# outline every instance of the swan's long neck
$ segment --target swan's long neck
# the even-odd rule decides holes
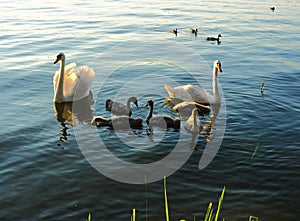
[[[197,115],[195,113],[196,110],[194,110],[192,111],[193,119],[194,128],[197,128]]]
[[[128,99],[127,102],[127,110],[130,110],[130,107],[131,99]]]
[[[151,105],[149,105],[149,111],[146,119],[146,123],[149,124],[150,119],[152,118],[153,110],[153,106]]]
[[[218,81],[217,77],[218,73],[218,67],[215,66],[213,72],[213,79],[212,83],[213,91],[214,102],[219,102],[220,100],[220,96],[218,86]]]
[[[64,79],[65,65],[65,61],[63,58],[60,63],[60,68],[61,72],[59,76],[57,89],[55,93],[55,102],[59,102],[59,103],[64,101],[63,89],[64,85]]]

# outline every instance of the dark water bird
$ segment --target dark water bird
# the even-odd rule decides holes
[[[93,69],[87,66],[82,66],[77,69],[77,71],[73,71],[76,66],[76,63],[73,63],[66,65],[65,64],[66,57],[64,53],[59,53],[54,63],[55,64],[60,61],[60,68],[55,74],[53,79],[54,89],[54,101],[58,103],[66,102],[70,102],[80,100],[86,97],[88,97],[91,92],[92,83],[95,75],[95,73]]]
[[[148,123],[150,134],[154,133],[153,132],[153,127],[158,127],[166,129],[171,128],[178,130],[180,129],[180,119],[176,118],[177,119],[174,119],[168,116],[164,116],[158,115],[153,117],[154,102],[150,99],[147,103],[147,106],[149,106],[149,111],[146,120],[147,125]]]
[[[220,34],[218,34],[218,37],[206,37],[206,40],[209,41],[215,41],[220,42],[220,37],[222,37],[222,35]]]
[[[173,110],[181,115],[186,116],[190,116],[194,108],[196,108],[198,110],[198,114],[202,116],[203,116],[210,113],[210,107],[207,105],[203,105],[196,102],[187,101],[183,101],[183,102],[176,104],[173,108]]]
[[[275,11],[275,7],[270,7],[269,9],[274,12]]]
[[[195,107],[192,111],[191,115],[190,116],[186,122],[185,124],[185,128],[188,132],[195,133],[200,133],[203,129],[202,123],[201,122],[198,118],[198,109],[196,108]]]
[[[178,30],[177,32],[177,27],[176,29],[172,29],[171,32],[175,34],[177,37]]]
[[[127,116],[113,116],[113,117],[109,119],[99,116],[95,116],[91,122],[91,124],[96,126],[99,127],[104,127],[106,126],[112,128],[110,129],[119,130],[129,130],[130,128],[133,129],[140,129],[144,126],[142,125],[143,119],[141,118],[131,118]]]
[[[195,35],[196,36],[198,32],[198,29],[196,29],[190,28],[190,33]]]
[[[133,96],[134,97],[130,97],[127,101],[127,103],[126,105],[122,103],[108,99],[106,101],[106,110],[111,112],[112,114],[119,115],[123,115],[130,116],[132,115],[132,111],[130,106],[131,104],[132,103],[136,105],[136,107],[138,107],[138,103],[137,98]]]

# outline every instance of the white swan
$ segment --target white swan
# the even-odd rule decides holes
[[[66,57],[65,57],[64,53],[59,53],[54,63],[55,64],[60,61],[60,68],[55,74],[53,79],[54,89],[54,101],[58,103],[75,101],[87,97],[90,93],[91,87],[95,74],[94,70],[87,66],[83,66],[79,67],[77,71],[72,70],[76,67],[76,63],[72,63],[65,66],[65,61]]]
[[[196,108],[194,108],[191,115],[186,122],[185,127],[185,128],[188,132],[195,133],[200,133],[203,129],[203,128],[202,124],[198,118],[198,109]]]
[[[124,104],[116,101],[110,100],[112,99],[107,99],[106,102],[106,110],[111,112],[113,114],[118,115],[122,115],[131,116],[132,113],[130,105],[132,101],[138,108],[138,103],[137,98],[133,96],[134,97],[130,97],[127,101],[127,105]]]
[[[219,60],[214,61],[213,72],[212,84],[213,88],[213,95],[209,94],[206,90],[198,86],[193,85],[189,84],[180,86],[173,88],[170,86],[166,84],[164,85],[170,97],[166,100],[174,104],[179,103],[176,101],[189,101],[193,102],[193,101],[201,104],[208,105],[218,104],[221,102],[221,98],[219,93],[217,75],[218,75],[218,71],[222,72],[221,64]]]

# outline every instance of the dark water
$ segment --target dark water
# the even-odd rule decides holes
[[[36,2],[0,2],[1,12],[1,42],[0,51],[2,70],[0,76],[1,102],[0,189],[0,220],[85,220],[88,213],[92,213],[93,220],[129,220],[132,208],[136,208],[138,219],[146,219],[145,185],[118,182],[103,175],[90,165],[82,150],[87,150],[91,157],[107,163],[106,167],[130,177],[137,177],[115,162],[107,162],[107,155],[95,155],[87,149],[82,149],[81,141],[93,143],[97,147],[106,147],[116,156],[124,161],[141,165],[163,159],[174,151],[174,146],[179,143],[185,145],[179,153],[192,155],[173,173],[167,174],[169,203],[172,220],[192,220],[195,214],[198,220],[202,220],[209,202],[216,204],[222,189],[226,185],[225,197],[221,214],[227,220],[248,220],[250,215],[257,216],[261,220],[297,220],[300,214],[298,209],[299,189],[300,104],[299,97],[300,67],[299,63],[300,31],[299,1],[227,1],[218,2],[204,1],[196,2],[167,1],[163,2],[110,1]],[[63,51],[67,56],[67,62],[76,62],[80,65],[89,65],[96,69],[96,77],[93,89],[95,104],[79,106],[105,117],[111,117],[104,107],[105,98],[125,99],[130,92],[139,96],[139,108],[133,108],[134,117],[146,117],[148,109],[145,105],[149,97],[155,101],[155,112],[177,116],[163,101],[167,94],[163,87],[163,83],[185,84],[197,79],[211,91],[210,80],[213,60],[221,59],[224,73],[218,75],[226,108],[226,126],[222,143],[212,161],[203,169],[199,170],[198,164],[208,142],[203,134],[199,135],[194,152],[189,146],[188,134],[183,130],[179,132],[156,130],[152,138],[147,135],[147,125],[141,130],[113,132],[106,128],[95,129],[87,123],[90,116],[77,115],[70,121],[61,122],[61,117],[68,117],[68,106],[63,107],[66,115],[56,115],[54,110],[52,76],[59,66],[52,66],[58,51]],[[147,183],[148,195],[148,220],[164,220],[163,180]],[[77,139],[81,132],[90,130],[96,132],[102,140],[99,144],[93,142],[89,133],[82,139]],[[204,40],[206,35],[216,36],[219,32],[223,37],[219,45]],[[199,64],[192,63],[188,53],[184,54],[181,50],[199,55]],[[197,37],[189,34],[189,27],[200,29]],[[156,42],[160,47],[148,48],[147,43]],[[174,28],[179,28],[177,38],[169,31]],[[262,95],[259,87],[265,79],[265,89]],[[201,118],[205,125],[209,122],[209,115]],[[189,67],[200,75],[190,74]],[[268,9],[272,6],[276,7],[274,13]],[[198,65],[204,69],[195,70]],[[158,169],[149,174],[157,174]]]

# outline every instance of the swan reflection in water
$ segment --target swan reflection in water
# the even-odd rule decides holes
[[[54,102],[54,109],[56,116],[57,121],[60,122],[60,123],[62,127],[60,135],[60,141],[65,141],[69,135],[67,132],[68,128],[68,126],[72,127],[76,127],[80,124],[90,123],[93,118],[94,113],[90,106],[94,104],[92,93],[90,93],[89,96],[77,101],[69,102],[61,102],[63,103]]]

